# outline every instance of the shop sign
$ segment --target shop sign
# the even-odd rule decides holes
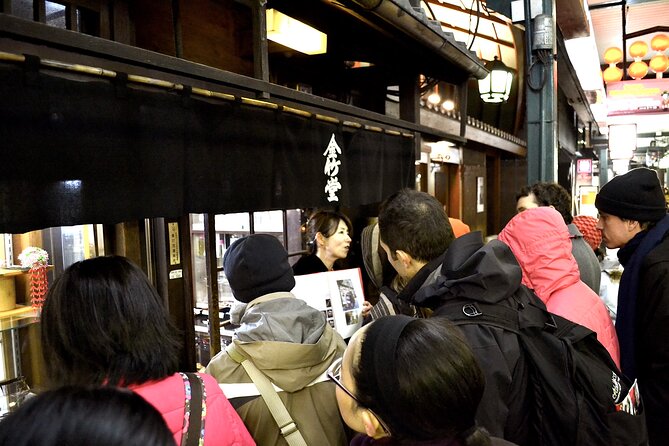
[[[645,113],[658,113],[669,112],[669,79],[648,79],[613,82],[607,84],[607,102],[608,116],[612,116]]]
[[[339,167],[342,163],[338,159],[338,155],[341,155],[341,149],[337,143],[334,132],[331,137],[328,145],[323,155],[326,159],[324,169],[324,173],[328,178],[324,190],[327,195],[328,202],[339,201],[337,193],[342,187],[338,177],[339,171]]]

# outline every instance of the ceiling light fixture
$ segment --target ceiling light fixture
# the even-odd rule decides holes
[[[298,20],[284,14],[274,9],[268,9],[266,12],[267,34],[268,39],[295,50],[309,55],[324,54],[327,50],[327,35],[316,29]]]

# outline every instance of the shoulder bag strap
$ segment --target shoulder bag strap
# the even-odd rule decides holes
[[[186,396],[184,408],[184,422],[181,441],[181,446],[198,446],[204,438],[204,426],[205,422],[204,415],[206,412],[206,392],[201,378],[196,373],[179,373],[182,377]]]
[[[236,362],[241,364],[258,389],[269,410],[278,426],[282,435],[290,446],[307,446],[307,445],[298,428],[270,381],[263,373],[259,371],[255,365],[238,351],[234,343],[231,343],[226,349],[227,354]]]

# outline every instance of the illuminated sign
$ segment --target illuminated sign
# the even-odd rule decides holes
[[[662,79],[648,79],[614,82],[607,83],[607,102],[608,116],[644,113],[656,113],[669,112],[669,79],[660,78]]]
[[[592,159],[578,159],[577,162],[577,173],[590,174],[592,173]]]

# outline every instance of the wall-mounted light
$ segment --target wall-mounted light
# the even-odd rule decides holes
[[[267,34],[268,39],[295,50],[309,55],[322,54],[327,52],[327,35],[316,29],[298,20],[284,14],[274,9],[268,9],[266,12]]]
[[[490,72],[487,77],[478,81],[479,85],[479,91],[481,99],[485,102],[492,103],[499,103],[507,101],[510,93],[513,76],[513,71],[495,56],[493,61],[486,62],[485,66]]]
[[[429,96],[428,95],[427,100],[430,104],[434,105],[438,105],[441,101],[441,97],[438,90],[438,85],[435,85],[433,90]]]
[[[455,104],[453,100],[449,99],[446,99],[442,104],[442,108],[446,111],[453,111],[455,108]]]

